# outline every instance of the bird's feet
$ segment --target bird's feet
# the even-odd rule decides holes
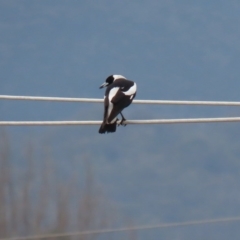
[[[125,127],[127,124],[125,123],[126,119],[123,117],[120,122],[119,125],[121,125]]]
[[[120,114],[122,118],[119,124],[119,125],[126,126],[128,124],[124,123],[126,120],[121,112],[120,113]]]

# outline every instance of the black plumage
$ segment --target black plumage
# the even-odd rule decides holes
[[[117,118],[118,114],[121,114],[122,118],[120,124],[125,126],[124,121],[126,120],[122,114],[122,110],[127,107],[131,104],[136,95],[136,93],[137,87],[135,82],[128,80],[124,77],[120,75],[111,75],[106,79],[105,83],[100,86],[100,88],[107,87],[105,94],[104,101],[104,114],[103,121],[99,130],[99,133],[114,132],[116,131],[117,123]]]

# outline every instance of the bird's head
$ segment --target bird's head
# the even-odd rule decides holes
[[[110,75],[100,87],[100,89],[108,86],[114,82],[115,80],[120,79],[126,79],[124,76],[120,75]]]

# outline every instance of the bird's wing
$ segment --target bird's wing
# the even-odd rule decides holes
[[[108,113],[109,101],[108,97],[105,96],[104,99],[104,121],[106,121],[106,120],[108,116],[107,117]]]
[[[120,101],[124,99],[125,95],[121,90],[119,87],[118,89],[113,96],[112,95],[110,101],[115,105],[119,103]]]
[[[122,107],[122,103],[124,102],[124,98],[125,96],[121,91],[119,87],[113,87],[109,92],[109,93],[108,97],[106,97],[108,102],[107,107],[107,112],[105,116],[107,118],[105,118],[108,122],[112,122],[122,110],[124,108],[124,104]]]

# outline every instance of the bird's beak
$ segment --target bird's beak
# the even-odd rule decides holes
[[[100,89],[105,87],[109,84],[105,82],[106,83],[104,83],[99,87]]]

